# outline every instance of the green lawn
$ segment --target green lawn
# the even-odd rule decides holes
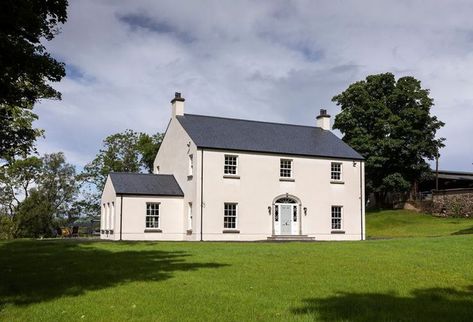
[[[73,241],[17,241],[0,243],[0,321],[191,321],[311,321],[315,320],[330,321],[473,321],[473,235],[450,235],[473,225],[472,221],[460,223],[461,229],[443,229],[436,238],[420,237],[354,242],[288,243],[144,243],[77,242]],[[403,235],[398,226],[393,227],[393,236],[378,227],[375,234],[370,231],[379,224],[382,214],[370,214],[367,219],[368,235],[389,237]],[[384,215],[398,220],[397,213]]]
[[[473,234],[473,220],[462,218],[448,218],[434,217],[430,215],[404,210],[390,210],[386,211],[370,212],[366,214],[367,234],[368,238],[388,238],[411,237],[433,237],[451,235]]]

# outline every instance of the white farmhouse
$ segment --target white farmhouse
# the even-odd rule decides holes
[[[317,118],[315,127],[185,114],[184,100],[177,92],[172,102],[172,115],[161,146],[155,160],[153,174],[113,173],[109,175],[102,195],[101,238],[113,240],[181,240],[198,241],[203,240],[250,241],[271,239],[330,240],[363,240],[365,236],[364,181],[364,162],[362,157],[330,131],[330,117],[323,109]]]

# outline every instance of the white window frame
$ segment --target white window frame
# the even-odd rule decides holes
[[[110,230],[111,222],[111,209],[109,201],[107,204],[107,217],[106,230]]]
[[[161,215],[160,203],[158,202],[147,202],[146,204],[145,223],[145,229],[160,229],[161,225]],[[155,218],[157,218],[157,224],[158,222],[157,226],[153,225],[152,226],[148,226],[148,217]],[[155,212],[157,210],[157,216],[155,213],[150,215],[148,212],[150,210]],[[149,206],[157,206],[157,209],[153,209],[149,209]],[[153,221],[154,223],[156,220],[156,219]]]
[[[189,158],[188,171],[188,176],[193,176],[193,172],[194,168],[193,163],[193,154],[191,154],[187,157]]]
[[[330,175],[331,181],[342,181],[343,179],[343,164],[340,162],[331,162],[331,168]],[[337,166],[339,166],[339,169],[335,169],[333,168]]]
[[[239,159],[237,155],[225,154],[224,157],[224,175],[231,176],[237,176],[239,172],[238,169],[239,163]],[[235,160],[235,164],[233,164],[227,163],[227,158],[231,158]],[[230,168],[234,168],[235,173],[233,173],[227,172],[228,169],[232,169]]]
[[[113,202],[111,202],[111,208],[110,225],[110,230],[114,230],[115,213],[115,203]]]
[[[332,205],[331,208],[331,219],[330,224],[331,230],[336,231],[343,230],[343,206],[339,205]],[[340,209],[339,216],[340,217],[334,217],[334,209],[335,209],[338,208]],[[339,228],[334,228],[334,220],[337,220],[338,218],[340,222],[339,225],[340,225]]]
[[[188,224],[188,230],[192,230],[193,223],[192,220],[193,222],[192,207],[192,202],[189,202],[188,205],[188,218],[187,216]]]
[[[104,230],[106,230],[106,205],[107,204],[103,203],[101,209],[101,232],[103,233]]]
[[[223,229],[226,230],[234,230],[238,229],[238,203],[232,202],[226,202],[224,203],[223,220]],[[230,221],[226,221],[227,216],[229,218],[234,217],[234,227],[231,227],[225,226],[231,223]],[[232,214],[228,214],[227,211],[227,206],[233,206],[235,207],[234,211],[234,215]]]
[[[293,178],[293,159],[286,159],[282,158],[281,160],[280,158],[280,170],[279,172],[280,178]],[[283,171],[289,171],[289,176],[283,176]],[[283,167],[283,162],[287,164],[287,162],[289,163],[289,167]]]

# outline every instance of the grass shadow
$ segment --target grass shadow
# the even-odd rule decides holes
[[[473,234],[473,225],[472,227],[460,230],[453,233],[451,234],[454,235],[460,235]]]
[[[219,263],[206,263],[189,261],[189,254],[181,251],[145,250],[133,250],[132,246],[115,245],[111,247],[98,248],[94,246],[94,242],[84,243],[69,241],[14,241],[0,244],[0,310],[5,304],[24,305],[46,301],[65,296],[78,296],[87,291],[96,290],[110,287],[123,283],[135,281],[160,281],[172,278],[175,271],[193,271],[206,268],[216,269],[227,265]]]
[[[326,321],[421,321],[473,321],[473,288],[469,287],[466,291],[459,291],[452,288],[435,288],[414,290],[410,297],[402,297],[395,294],[361,293],[339,293],[335,296],[324,298],[313,298],[304,300],[302,306],[291,310],[296,315],[304,315],[310,319]]]

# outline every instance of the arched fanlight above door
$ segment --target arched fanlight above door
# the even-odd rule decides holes
[[[277,200],[276,201],[275,203],[292,204],[298,203],[296,202],[297,201],[291,198],[281,198]]]

